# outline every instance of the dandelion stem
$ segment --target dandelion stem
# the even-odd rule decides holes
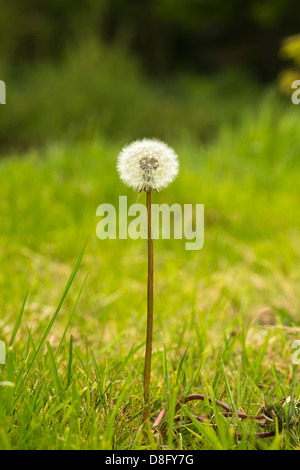
[[[149,398],[150,388],[151,362],[152,352],[153,321],[153,243],[152,234],[151,211],[151,190],[146,193],[147,195],[148,228],[148,278],[147,301],[147,328],[146,345],[145,358],[144,381],[144,404],[146,407],[144,413],[144,417],[143,421],[145,425],[150,417],[150,407],[146,405]]]

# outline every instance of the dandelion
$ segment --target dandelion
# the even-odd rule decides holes
[[[124,148],[119,155],[117,167],[122,181],[127,185],[136,191],[141,192],[145,191],[147,195],[148,233],[148,277],[147,300],[147,328],[145,357],[144,380],[144,424],[147,423],[150,417],[150,409],[147,405],[149,399],[151,368],[153,327],[153,246],[151,216],[151,195],[152,191],[159,191],[169,185],[177,175],[179,170],[178,158],[175,152],[165,143],[155,139],[142,139],[134,142]]]

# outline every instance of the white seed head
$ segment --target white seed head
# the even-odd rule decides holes
[[[165,143],[155,139],[143,139],[138,140],[123,148],[118,158],[117,168],[121,179],[125,184],[137,191],[150,191],[154,190],[158,191],[168,186],[178,174],[179,168],[178,158],[175,152]]]

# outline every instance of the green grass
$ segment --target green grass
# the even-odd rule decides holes
[[[299,395],[299,366],[292,364],[292,341],[300,338],[299,298],[300,218],[299,110],[295,107],[284,108],[270,95],[263,102],[255,114],[244,115],[237,126],[223,125],[214,141],[204,147],[187,138],[169,142],[180,155],[181,169],[179,177],[167,190],[154,196],[154,203],[205,203],[205,246],[200,252],[185,251],[183,240],[155,240],[155,324],[152,375],[152,421],[163,407],[167,407],[167,434],[164,441],[140,431],[143,408],[142,385],[146,311],[146,243],[142,240],[98,240],[96,236],[96,207],[103,202],[117,204],[119,195],[128,195],[129,203],[135,203],[137,196],[120,182],[115,169],[116,157],[124,142],[93,141],[86,143],[53,145],[41,153],[32,150],[22,157],[5,159],[0,162],[1,181],[0,282],[0,337],[8,347],[7,364],[0,369],[0,449],[291,449],[300,448],[298,424],[263,441],[254,437],[257,427],[249,422],[238,423],[234,416],[230,421],[217,415],[218,431],[195,421],[175,431],[174,407],[179,395],[201,392],[222,400],[250,414],[256,414],[260,404],[269,404],[288,395]],[[206,401],[186,404],[182,410],[186,416],[205,414],[214,407]],[[234,438],[233,429],[245,435],[240,442]]]

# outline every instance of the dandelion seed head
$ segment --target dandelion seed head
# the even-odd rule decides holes
[[[137,191],[150,191],[154,190],[159,191],[169,185],[177,175],[179,170],[178,158],[175,152],[168,145],[161,141],[154,139],[143,139],[138,140],[123,148],[118,158],[117,168],[121,179],[125,184]]]

